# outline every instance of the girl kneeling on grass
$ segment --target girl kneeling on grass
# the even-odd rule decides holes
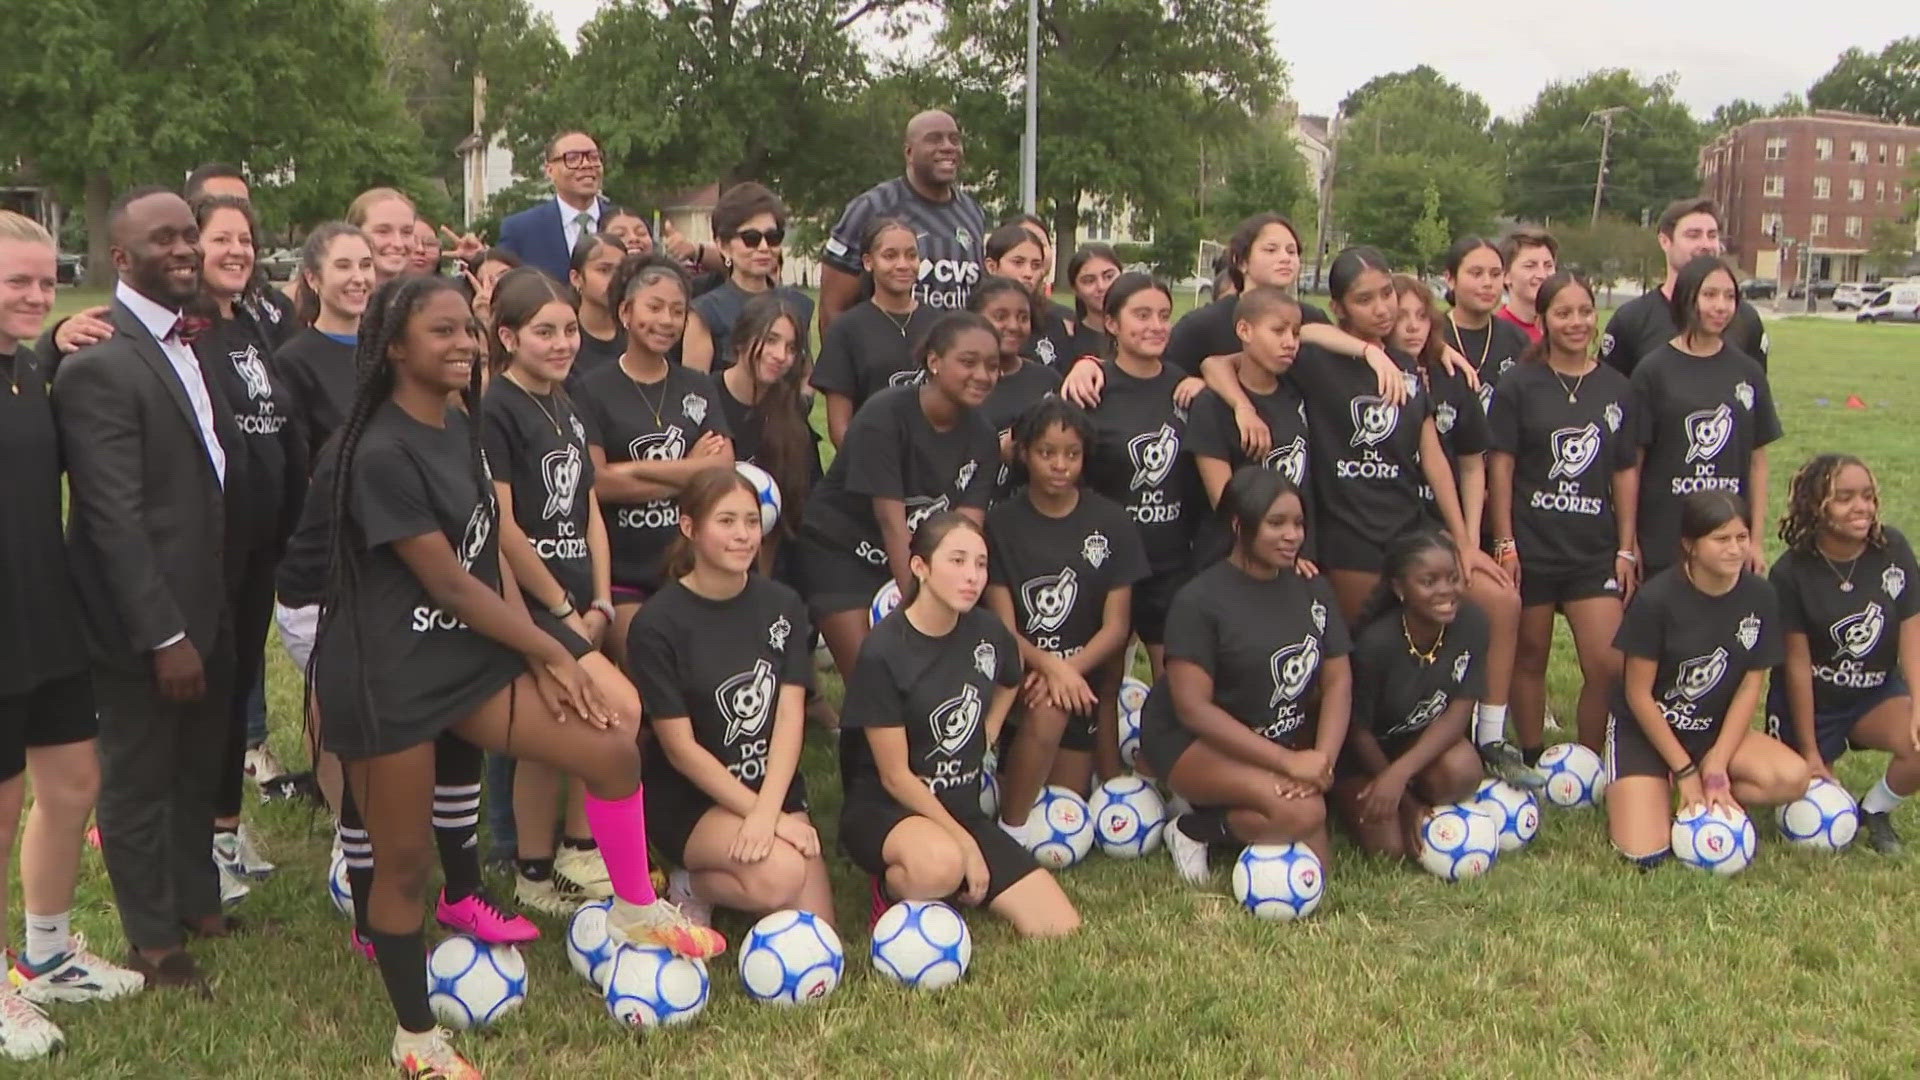
[[[1749,568],[1751,538],[1746,507],[1740,497],[1719,490],[1687,495],[1679,505],[1680,562],[1646,581],[1628,605],[1615,643],[1625,656],[1624,674],[1609,720],[1607,751],[1609,782],[1605,802],[1613,844],[1627,859],[1645,870],[1667,858],[1675,788],[1681,805],[1736,809],[1743,805],[1777,805],[1801,796],[1811,777],[1801,756],[1771,737],[1749,730],[1766,669],[1782,661],[1782,627],[1773,588]]]
[[[963,512],[943,511],[921,522],[910,544],[911,583],[900,607],[880,622],[866,639],[849,682],[843,711],[842,772],[847,791],[840,827],[841,842],[856,865],[873,876],[873,919],[895,900],[958,897],[963,904],[986,906],[1026,936],[1055,936],[1078,929],[1080,917],[1056,882],[1019,843],[988,818],[978,803],[986,749],[996,741],[1022,679],[1019,645],[998,618],[975,605],[987,582],[987,546],[981,527]]]
[[[1785,662],[1774,671],[1767,703],[1769,732],[1800,752],[1812,775],[1833,779],[1830,764],[1852,747],[1889,751],[1894,758],[1860,805],[1870,844],[1882,854],[1897,854],[1901,846],[1889,813],[1920,785],[1920,715],[1910,688],[1920,679],[1920,569],[1906,537],[1881,523],[1877,482],[1862,460],[1842,453],[1815,456],[1792,478],[1789,510],[1779,526],[1787,550],[1769,574],[1779,599],[1785,642]]]
[[[1207,881],[1207,844],[1305,842],[1330,866],[1324,795],[1333,781],[1333,764],[1346,735],[1350,704],[1349,637],[1326,578],[1303,579],[1294,567],[1305,535],[1304,510],[1298,490],[1280,473],[1244,466],[1228,482],[1220,504],[1231,519],[1235,542],[1230,556],[1202,571],[1175,597],[1168,619],[1166,673],[1154,686],[1142,711],[1142,750],[1157,776],[1196,809],[1176,819],[1166,834],[1177,872],[1191,884]]]
[[[1485,694],[1489,620],[1466,596],[1456,546],[1445,534],[1425,531],[1396,541],[1385,553],[1381,583],[1360,620],[1352,658],[1355,691],[1352,721],[1332,792],[1333,804],[1365,850],[1404,859],[1418,852],[1411,836],[1426,807],[1468,800],[1484,776],[1481,760],[1469,739],[1472,711]]]

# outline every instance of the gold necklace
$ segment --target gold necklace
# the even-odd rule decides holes
[[[1572,386],[1568,386],[1565,380],[1557,369],[1549,368],[1563,390],[1567,391],[1567,400],[1569,404],[1576,403],[1577,399],[1577,393],[1587,375],[1591,373],[1592,369],[1582,372],[1575,380]]]
[[[904,316],[897,317],[892,313],[881,307],[875,302],[874,307],[892,323],[903,338],[907,337],[909,324],[917,307],[910,307]]]
[[[556,435],[565,438],[565,434],[555,414],[549,410],[537,395],[513,377],[510,370],[507,374],[507,379],[536,405],[552,425]]]
[[[1441,626],[1430,651],[1422,652],[1414,643],[1403,612],[1402,621],[1403,635],[1408,648],[1409,654],[1419,660],[1424,664],[1429,665],[1435,662],[1443,646],[1446,629],[1445,625]]]
[[[668,378],[663,378],[660,382],[660,392],[658,404],[648,399],[645,389],[646,384],[626,369],[623,356],[618,362],[623,373],[627,375],[642,403],[647,407],[653,418],[655,431],[661,430],[663,423],[663,414]]]
[[[1482,347],[1479,359],[1475,366],[1475,370],[1479,371],[1484,369],[1490,349],[1493,333],[1491,321],[1487,328],[1487,335]],[[1453,312],[1449,310],[1447,314],[1450,327],[1454,331],[1455,345],[1464,349],[1464,339],[1459,326]]]
[[[1839,590],[1844,593],[1850,593],[1855,588],[1851,580],[1859,565],[1859,556],[1847,561],[1848,568],[1844,576],[1840,571],[1833,560],[1820,551],[1816,545],[1815,549],[1839,582]]]

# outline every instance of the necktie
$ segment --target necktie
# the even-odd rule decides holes
[[[587,212],[584,211],[577,213],[573,221],[578,237],[583,237],[592,232],[593,224],[593,216]]]

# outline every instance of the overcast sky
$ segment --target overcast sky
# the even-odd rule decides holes
[[[1292,95],[1308,113],[1329,113],[1346,94],[1372,76],[1427,63],[1486,99],[1496,115],[1519,116],[1547,82],[1576,78],[1595,68],[1627,66],[1645,78],[1677,71],[1680,97],[1702,118],[1718,105],[1742,96],[1769,104],[1788,92],[1804,92],[1850,45],[1876,52],[1892,39],[1920,29],[1911,0],[1843,4],[1750,0],[1735,5],[1676,3],[1672,0],[1612,0],[1594,5],[1475,4],[1469,16],[1457,0],[1378,0],[1352,8],[1335,2],[1284,3],[1270,2],[1277,46],[1291,71]],[[566,42],[599,5],[599,0],[532,0],[551,15]],[[1710,8],[1729,13],[1716,26],[1702,16]],[[1354,23],[1361,12],[1369,24],[1363,32]]]

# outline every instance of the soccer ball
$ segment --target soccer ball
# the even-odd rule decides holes
[[[1477,790],[1473,801],[1475,808],[1492,818],[1497,828],[1500,850],[1506,853],[1524,847],[1536,836],[1540,823],[1540,806],[1534,794],[1499,780],[1490,778],[1482,782]]]
[[[1595,806],[1603,801],[1606,779],[1605,770],[1598,754],[1579,743],[1563,743],[1547,748],[1538,760],[1537,767],[1548,776],[1544,791],[1548,801],[1555,806],[1570,808]]]
[[[1750,864],[1757,850],[1757,837],[1751,821],[1743,811],[1709,810],[1703,806],[1683,808],[1671,829],[1671,845],[1675,856],[1688,865],[1723,875],[1736,874]]]
[[[1150,689],[1147,683],[1128,675],[1123,681],[1118,697],[1118,716],[1119,748],[1122,762],[1128,767],[1137,769],[1140,764],[1142,730],[1141,713]]]
[[[967,971],[972,953],[971,935],[963,918],[955,909],[939,901],[902,900],[887,910],[872,928],[872,962],[877,973],[889,980],[915,989],[937,990],[957,982]]]
[[[876,591],[869,610],[870,628],[876,625],[899,606],[902,598],[900,589],[896,581],[889,580]]]
[[[1484,874],[1493,866],[1500,850],[1498,828],[1493,818],[1469,803],[1436,806],[1425,815],[1418,827],[1420,846],[1418,857],[1420,864],[1431,873],[1446,880],[1454,881]]]
[[[837,986],[844,971],[844,952],[839,938],[833,928],[810,912],[787,910],[768,915],[750,928],[739,954],[739,974],[749,995],[757,1001],[789,1005],[817,1000],[828,996]]]
[[[701,961],[680,957],[663,947],[623,945],[616,951],[605,980],[604,997],[610,1016],[624,1026],[651,1027],[684,1023],[700,1013],[708,1001],[710,982],[706,967]]]
[[[447,939],[431,951],[427,964],[429,1003],[435,1015],[450,1027],[460,1030],[488,1026],[524,1003],[529,985],[526,963],[517,949],[509,945],[492,945],[464,935]]]
[[[334,907],[343,915],[349,918],[354,917],[354,910],[350,884],[347,874],[347,866],[344,852],[336,850],[333,854],[328,873],[328,891]]]
[[[1060,870],[1073,866],[1086,857],[1094,843],[1094,828],[1087,804],[1078,794],[1063,786],[1049,785],[1040,791],[1032,812],[1045,828],[1030,849],[1038,862],[1049,869]]]
[[[1160,845],[1167,818],[1165,805],[1152,784],[1138,776],[1128,775],[1113,778],[1101,784],[1090,800],[1089,813],[1095,825],[1095,838],[1101,850],[1108,855],[1121,858],[1135,858],[1155,851]]]
[[[1838,851],[1847,847],[1858,832],[1860,821],[1858,809],[1850,794],[1841,786],[1824,778],[1815,778],[1800,798],[1777,808],[1776,817],[1782,835],[1797,846],[1809,850]]]
[[[1281,845],[1257,844],[1246,846],[1235,863],[1232,874],[1233,893],[1249,911],[1261,918],[1288,921],[1308,916],[1317,909],[1324,895],[1325,884],[1322,863],[1310,848],[1298,842]]]
[[[979,798],[980,807],[985,815],[990,818],[997,818],[999,807],[999,795],[997,777],[990,771],[983,769],[981,773],[981,788]]]
[[[751,483],[756,492],[760,510],[763,535],[770,534],[777,525],[782,507],[782,497],[778,485],[770,474],[752,462],[740,461],[735,464],[736,472]]]
[[[565,949],[570,965],[582,977],[597,987],[604,987],[605,979],[618,947],[608,932],[607,920],[612,900],[599,900],[582,904],[570,918],[566,936]]]

